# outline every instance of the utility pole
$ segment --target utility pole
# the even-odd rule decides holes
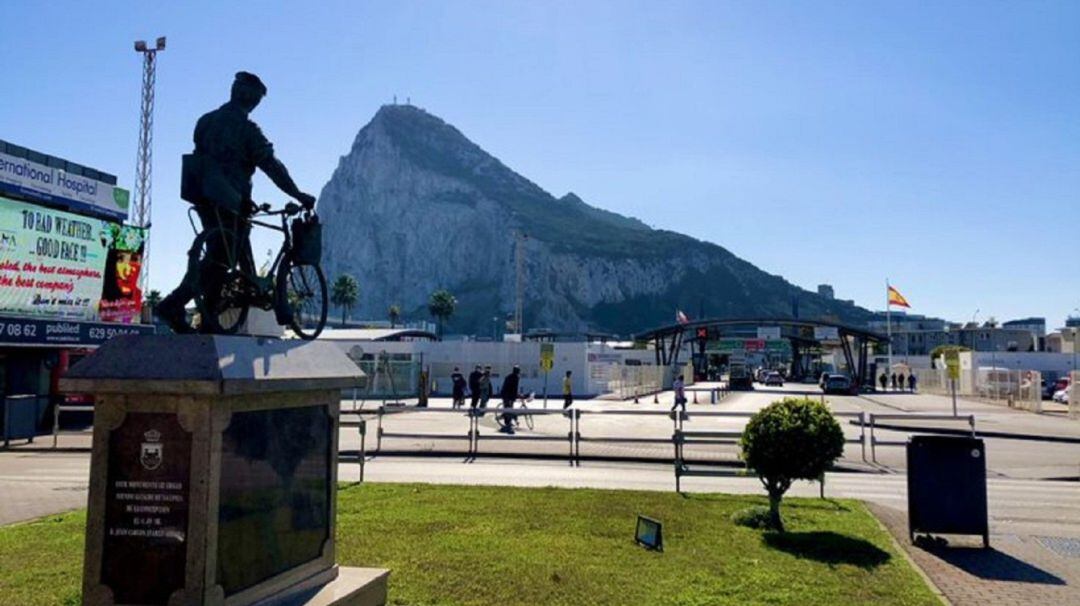
[[[515,232],[515,255],[516,277],[516,298],[514,322],[516,331],[523,339],[524,335],[523,318],[524,276],[524,245],[528,235],[522,232]]]
[[[149,232],[151,213],[152,138],[156,75],[156,54],[166,48],[166,37],[158,37],[151,49],[144,40],[139,40],[134,43],[134,50],[143,55],[143,71],[140,128],[136,173],[135,200],[131,219],[136,226],[146,229],[144,243],[141,270],[139,279],[141,290],[146,293],[149,285],[149,266],[150,243]]]

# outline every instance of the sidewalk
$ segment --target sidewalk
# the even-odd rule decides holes
[[[981,549],[981,537],[968,542],[961,538],[944,546],[923,547],[912,545],[908,536],[907,517],[903,510],[869,501],[866,505],[882,522],[915,563],[951,603],[957,606],[983,606],[987,604],[1048,605],[1080,605],[1080,550],[1080,539],[1064,537],[1023,534],[991,534],[991,549]]]
[[[1064,412],[1053,411],[1040,414],[993,404],[957,397],[957,411],[960,416],[975,415],[977,433],[981,435],[1007,438],[1049,440],[1080,444],[1080,421],[1069,419]],[[861,399],[876,405],[868,408],[873,413],[952,414],[952,397],[934,394],[883,392],[859,395]],[[948,433],[965,428],[952,421],[918,420],[908,421],[889,419],[876,424],[881,427],[891,427],[903,429],[920,429]]]

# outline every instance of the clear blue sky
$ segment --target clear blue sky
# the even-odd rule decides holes
[[[395,94],[447,120],[513,168],[558,196],[573,190],[589,203],[720,244],[746,259],[807,289],[825,281],[862,306],[882,308],[886,276],[924,313],[960,320],[1040,315],[1056,327],[1080,301],[1080,2],[1025,2],[393,2],[217,3],[49,3],[6,0],[0,22],[4,83],[0,98],[0,137],[118,174],[124,185],[133,186],[141,66],[131,41],[167,34],[169,47],[160,57],[156,124],[152,287],[169,290],[179,278],[190,233],[178,192],[178,169],[197,117],[225,100],[235,70],[257,72],[271,88],[255,116],[302,187],[317,195],[360,128]],[[284,199],[260,176],[255,195],[270,202]]]

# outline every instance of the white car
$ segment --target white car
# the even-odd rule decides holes
[[[1068,404],[1070,400],[1070,395],[1072,386],[1070,385],[1064,389],[1057,391],[1053,396],[1053,401],[1064,404]]]

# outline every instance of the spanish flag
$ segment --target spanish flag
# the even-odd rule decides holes
[[[889,285],[887,287],[887,296],[888,304],[906,308],[910,308],[910,305],[904,296],[899,293],[893,286]]]

